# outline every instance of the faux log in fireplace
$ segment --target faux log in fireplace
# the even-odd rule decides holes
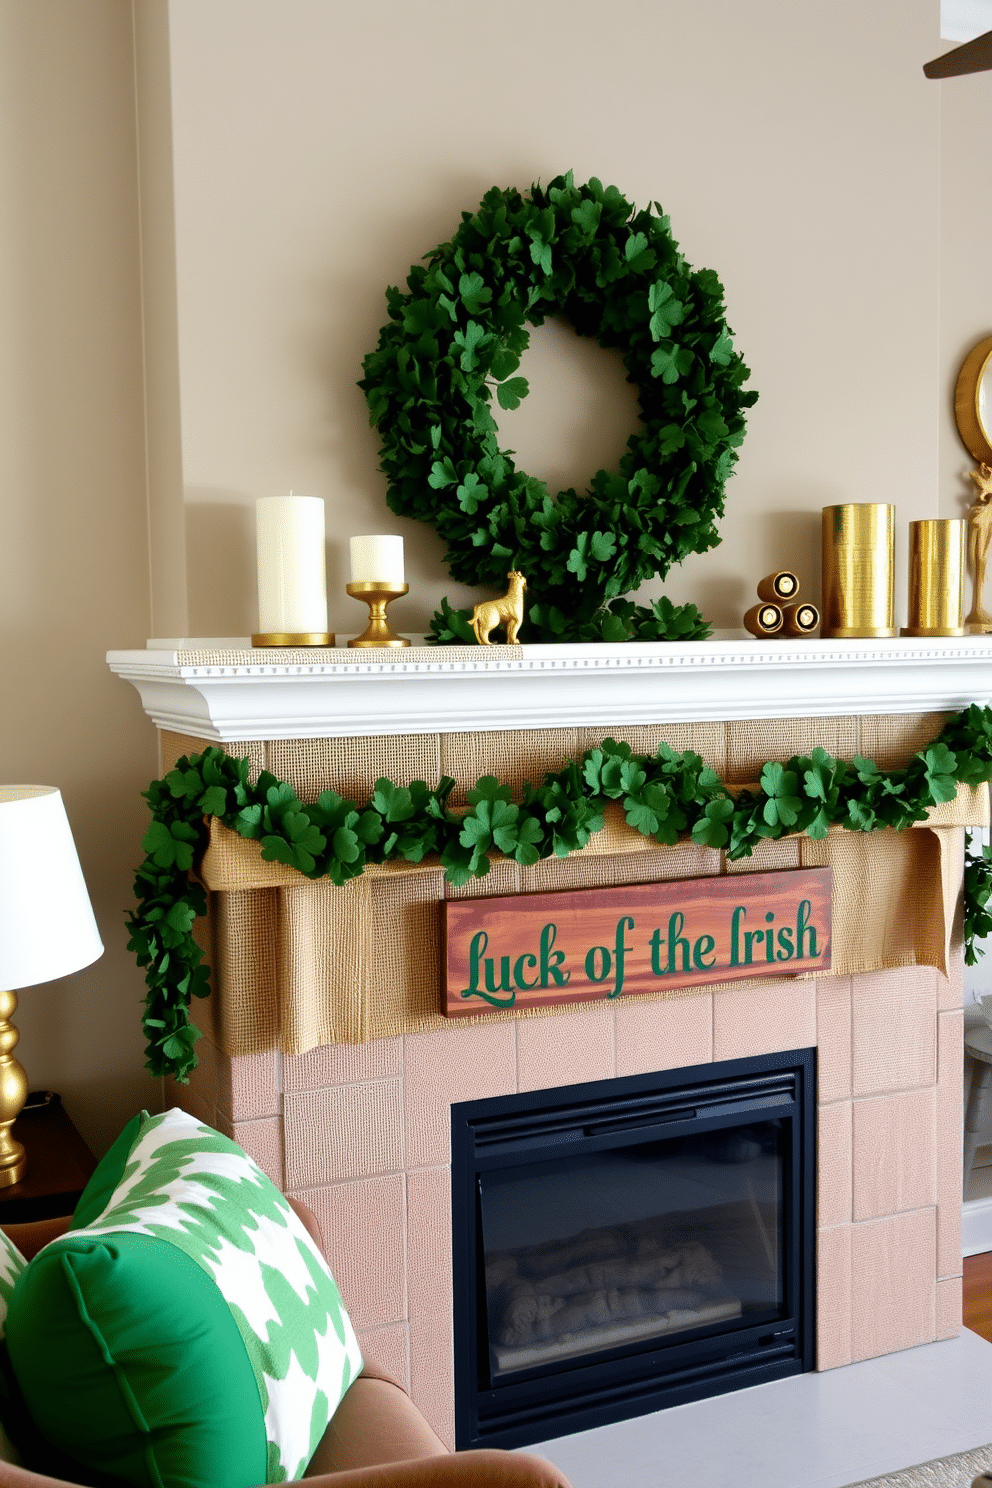
[[[816,1050],[802,1050],[454,1105],[452,1109],[452,1205],[456,1439],[458,1447],[517,1446],[813,1368],[814,1211]]]

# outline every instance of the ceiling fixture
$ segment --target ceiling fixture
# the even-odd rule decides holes
[[[942,55],[924,65],[923,70],[926,77],[938,79],[992,70],[992,31],[988,31]]]

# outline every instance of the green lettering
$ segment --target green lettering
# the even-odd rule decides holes
[[[652,973],[656,976],[662,976],[664,972],[661,963],[661,950],[664,943],[661,937],[660,929],[656,928],[651,935],[649,943],[651,954],[651,965]]]
[[[543,989],[549,986],[549,977],[559,986],[567,985],[570,980],[570,971],[560,969],[566,958],[564,952],[553,949],[557,933],[556,924],[548,923],[542,928],[540,940],[540,984]]]
[[[464,999],[475,994],[494,1007],[509,1007],[514,1004],[516,994],[507,986],[508,996],[504,998],[493,995],[497,991],[492,985],[493,975],[492,971],[493,963],[491,958],[485,958],[485,979],[488,990],[482,990],[479,985],[480,963],[488,946],[488,933],[481,929],[473,936],[469,950],[470,971],[469,978],[470,985],[459,993]],[[508,958],[502,958],[506,976],[508,984]]]
[[[808,934],[810,941],[809,957],[815,959],[818,955],[816,930],[809,922],[808,918],[812,907],[810,901],[805,899],[798,905],[796,926],[797,958],[806,960],[805,938]]]
[[[615,936],[615,984],[608,997],[613,998],[620,995],[623,987],[625,968],[625,955],[634,948],[625,944],[624,938],[625,930],[635,928],[635,922],[632,916],[623,916],[617,921]]]
[[[532,969],[537,967],[537,957],[526,952],[518,957],[514,966],[514,979],[517,987],[522,990],[529,990],[537,985],[537,978],[533,981],[526,981],[524,974],[524,965],[528,966]]]
[[[585,959],[585,971],[588,980],[595,983],[601,982],[610,974],[612,962],[611,954],[608,948],[601,946],[594,946],[587,953]],[[596,971],[596,963],[597,955],[600,959],[600,971]]]
[[[764,932],[766,951],[766,961],[773,964],[775,958],[774,946],[775,940],[774,930],[770,928]],[[770,927],[776,916],[772,911],[765,914],[765,921]]]
[[[781,927],[778,932],[778,939],[779,949],[777,953],[777,960],[781,961],[792,959],[794,954],[793,933],[791,927]]]
[[[751,965],[753,956],[753,942],[756,940],[764,941],[765,933],[762,929],[756,931],[744,931],[745,951],[745,965]]]
[[[495,985],[494,958],[485,958],[485,977],[487,990],[492,993],[499,991],[510,992],[512,988],[510,969],[510,959],[507,955],[500,958],[500,984]]]
[[[731,932],[731,947],[730,966],[740,965],[739,941],[740,929],[740,921],[746,917],[746,907],[738,906],[733,910]]]
[[[714,955],[708,961],[704,958],[715,950],[715,939],[706,933],[697,939],[693,948],[693,961],[696,968],[701,971],[711,968],[716,960]]]
[[[668,960],[666,970],[668,974],[675,974],[677,970],[675,963],[676,948],[681,946],[683,963],[682,972],[688,972],[690,968],[690,948],[688,940],[681,935],[685,920],[683,912],[677,911],[670,916],[668,928]]]

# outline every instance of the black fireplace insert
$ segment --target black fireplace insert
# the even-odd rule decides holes
[[[451,1107],[456,1447],[486,1446],[516,1447],[703,1397],[796,1374],[813,1367],[815,1234],[815,1048],[458,1104]]]

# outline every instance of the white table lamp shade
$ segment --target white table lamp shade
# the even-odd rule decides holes
[[[0,993],[47,982],[77,971],[98,959],[103,949],[60,791],[45,785],[0,786]]]

